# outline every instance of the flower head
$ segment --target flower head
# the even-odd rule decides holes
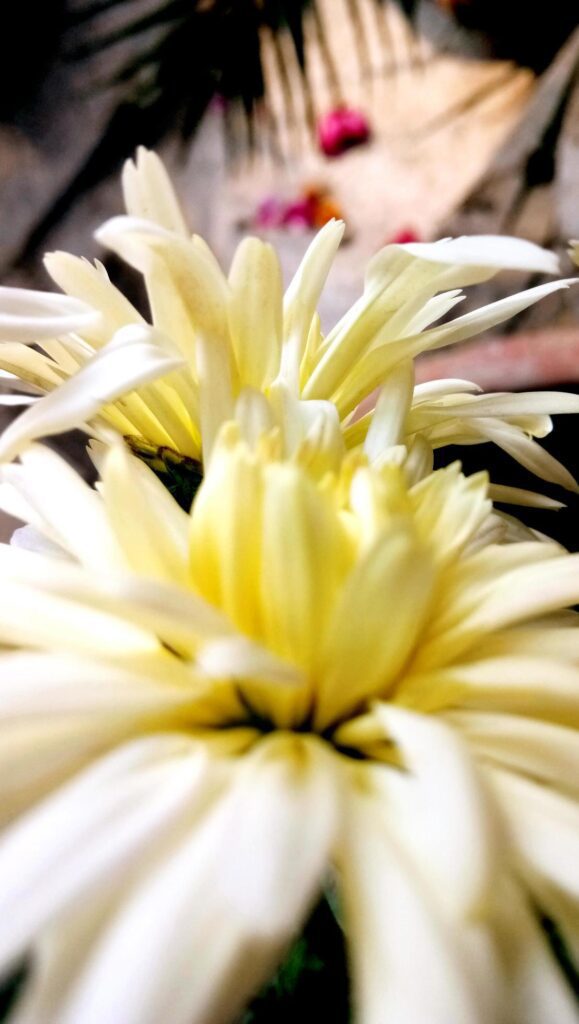
[[[477,385],[456,380],[414,390],[413,359],[423,351],[459,342],[499,323],[568,283],[561,281],[541,285],[449,321],[441,322],[462,299],[462,287],[491,279],[502,268],[556,273],[557,259],[535,245],[517,239],[486,237],[386,246],[369,262],[362,297],[325,336],[315,309],[342,236],[343,224],[332,220],[316,235],[284,295],[278,258],[271,245],[252,237],[241,242],[227,278],[203,239],[189,233],[165,170],[156,156],[141,149],[135,163],[127,162],[123,177],[127,215],[108,220],[96,233],[100,241],[144,276],[153,324],[149,324],[109,280],[103,267],[61,252],[48,255],[45,266],[65,295],[0,289],[0,361],[6,385],[23,386],[30,407],[2,435],[0,455],[9,460],[36,438],[81,426],[94,436],[109,438],[111,428],[131,440],[134,451],[164,450],[207,463],[221,424],[236,417],[250,443],[276,427],[286,459],[308,449],[313,474],[336,469],[346,450],[363,444],[373,460],[396,444],[423,456],[439,445],[493,440],[542,477],[574,488],[574,480],[532,440],[550,430],[549,412],[578,411],[578,398],[550,393],[514,398],[475,395]],[[382,389],[376,414],[360,415],[359,404],[378,388]]]
[[[319,483],[299,464],[278,461],[271,437],[251,448],[231,423],[219,433],[209,471],[187,515],[146,467],[118,445],[104,455],[100,490],[91,490],[55,454],[35,446],[5,472],[1,500],[43,537],[43,553],[0,545],[0,626],[2,686],[0,717],[3,810],[12,821],[0,843],[0,963],[7,965],[34,945],[37,959],[25,1003],[29,1021],[191,1024],[230,1020],[270,973],[328,878],[336,885],[350,954],[356,1019],[371,1024],[577,1021],[575,1004],[538,925],[536,907],[556,921],[567,943],[577,943],[577,766],[579,758],[579,641],[576,613],[564,610],[579,599],[579,559],[546,542],[488,543],[493,516],[485,474],[465,479],[456,465],[411,484],[399,465],[370,468],[361,456],[351,456]]]

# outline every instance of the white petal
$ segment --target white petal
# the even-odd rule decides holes
[[[300,363],[305,351],[309,332],[321,293],[330,270],[345,229],[344,222],[331,220],[319,231],[306,252],[285,294],[284,305],[284,346],[282,358],[281,377],[295,394],[298,388]]]
[[[496,301],[457,318],[440,327],[434,328],[424,333],[418,351],[424,351],[457,343],[493,327],[515,315],[549,295],[578,283],[576,279],[566,279],[534,287]]]
[[[32,526],[23,526],[15,530],[10,539],[10,545],[15,547],[45,555],[49,555],[58,558],[70,559],[70,556],[65,549],[56,544]]]
[[[98,347],[109,342],[114,334],[124,326],[136,323],[143,323],[143,318],[119,290],[112,284],[104,267],[100,264],[93,265],[88,260],[82,259],[65,252],[48,253],[44,258],[44,265],[54,281],[65,293],[83,301],[90,307],[100,312],[101,316],[98,322],[82,329],[83,340],[88,340]]]
[[[393,795],[396,799],[398,781],[399,815],[393,809],[394,827],[407,846],[412,857],[436,891],[440,890],[440,900],[456,918],[479,914],[491,900],[499,855],[498,830],[481,774],[468,748],[452,728],[428,715],[419,715],[395,705],[377,704],[376,712],[384,726],[387,737],[394,741],[409,775],[398,777],[393,787]]]
[[[512,714],[455,711],[444,717],[461,732],[467,741],[477,752],[503,766],[555,785],[565,791],[577,791],[579,787],[579,733],[574,729]]]
[[[404,436],[404,428],[406,417],[410,407],[414,385],[414,368],[412,362],[402,363],[393,370],[384,383],[374,412],[364,445],[364,449],[370,461],[376,460],[388,447],[402,443]]]
[[[34,514],[36,526],[52,541],[87,566],[103,571],[107,568],[119,568],[126,564],[113,534],[102,499],[63,458],[45,446],[35,445],[23,454],[20,465],[5,466],[3,476]]]
[[[398,248],[420,259],[457,266],[484,268],[495,271],[504,270],[522,270],[544,273],[555,274],[559,272],[559,262],[556,255],[529,241],[513,237],[488,235],[478,236],[474,235],[442,240],[432,243],[408,243]]]
[[[189,578],[189,516],[184,512],[151,470],[128,452],[123,444],[112,446],[104,461],[102,480],[102,494],[107,513],[107,520],[116,537],[127,563],[138,573],[185,586]]]
[[[117,882],[122,871],[127,882],[143,856],[149,855],[152,841],[162,847],[169,840],[168,829],[173,819],[187,824],[187,807],[206,779],[205,760],[195,753],[194,744],[182,735],[155,736],[125,744],[70,782],[13,826],[0,844],[0,864],[4,882],[0,896],[3,925],[0,929],[0,962],[4,965],[26,949],[33,937],[60,911],[83,897],[106,889],[111,874]]]
[[[271,383],[279,370],[282,338],[282,285],[281,270],[276,252],[271,245],[251,237],[243,240],[237,250],[233,260],[229,277],[231,292],[229,312],[229,321],[232,343],[242,384],[260,389]]]
[[[181,361],[162,350],[151,336],[149,329],[135,325],[121,329],[110,344],[100,351],[75,375],[36,403],[5,430],[0,440],[0,458],[6,460],[13,458],[32,440],[41,436],[53,435],[83,425],[100,412],[102,406],[141,385],[168,373],[181,365]]]
[[[488,490],[488,496],[495,502],[513,504],[528,507],[557,510],[565,507],[563,503],[545,495],[524,489],[494,484],[490,484]]]
[[[87,572],[69,562],[0,545],[0,563],[4,579],[4,589],[0,588],[0,634],[18,639],[25,644],[54,647],[57,642],[66,650],[83,650],[88,643],[88,650],[119,653],[159,651],[157,637],[162,637],[169,645],[189,651],[203,640],[232,635],[232,624],[222,613],[191,590],[133,576],[126,572],[122,574]],[[22,603],[28,601],[38,610],[38,617],[20,615]]]
[[[156,1024],[160,1021],[183,1024],[193,1021],[214,1024],[233,1018],[246,1000],[271,971],[284,946],[297,929],[321,881],[335,827],[335,791],[308,743],[292,738],[278,738],[242,764],[232,790],[171,857],[137,887],[93,957],[59,1020],[60,1024],[95,1024],[120,1017],[124,1024]],[[296,761],[287,750],[288,745],[296,747]]]
[[[28,344],[33,344],[44,338],[53,338],[73,332],[82,333],[84,327],[91,327],[99,322],[101,314],[82,301],[67,296],[44,292],[39,292],[0,286],[0,340]]]
[[[38,396],[33,396],[22,394],[16,394],[14,395],[0,395],[0,406],[10,407],[11,406],[29,406],[34,404],[38,400]]]
[[[188,237],[188,230],[169,176],[162,162],[156,153],[141,146],[137,149],[136,160],[127,160],[124,165],[122,178],[123,190],[126,208],[129,215],[151,220],[168,230],[173,231],[182,236]]]
[[[490,773],[493,785],[501,803],[510,837],[515,844],[517,860],[522,871],[529,870],[546,879],[577,906],[579,902],[579,809],[576,800],[562,796],[552,789],[524,777],[502,769],[494,769]]]
[[[369,549],[347,579],[321,645],[316,714],[317,725],[322,728],[371,697],[386,694],[410,657],[427,615],[431,600],[434,574],[428,551],[421,546],[410,531],[403,525],[383,533]]]
[[[432,1024],[489,1024],[488,1006],[466,955],[467,928],[453,929],[445,922],[434,901],[402,849],[390,834],[386,824],[387,808],[362,795],[352,794],[350,814],[344,832],[344,845],[339,864],[345,902],[345,928],[352,950],[356,1019],[363,1024],[408,1024],[418,1022]]]

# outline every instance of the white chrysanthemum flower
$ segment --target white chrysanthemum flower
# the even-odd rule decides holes
[[[9,645],[0,656],[0,788],[5,830],[0,842],[0,964],[6,969],[32,951],[34,968],[15,1020],[18,1024],[206,1024],[229,1021],[271,973],[326,882],[336,891],[349,950],[356,1020],[369,1024],[570,1024],[579,1021],[577,1006],[538,922],[539,911],[554,920],[569,949],[579,953],[578,902],[579,635],[576,613],[562,610],[579,600],[579,558],[547,543],[483,544],[491,511],[484,473],[466,480],[455,465],[410,486],[395,464],[372,470],[351,457],[320,486],[299,465],[276,461],[238,441],[238,426],[223,430],[190,515],[182,511],[152,473],[120,445],[107,452],[97,493],[50,451],[34,447],[6,471],[1,500],[43,535],[43,553],[0,545],[0,640]]]
[[[0,289],[0,363],[7,386],[22,381],[29,392],[49,394],[37,401],[29,393],[22,401],[32,404],[2,436],[0,457],[11,459],[33,439],[79,426],[98,438],[114,428],[150,458],[157,448],[206,463],[221,423],[236,417],[249,441],[277,426],[287,459],[307,449],[312,473],[335,469],[347,448],[366,441],[366,451],[375,460],[393,445],[404,446],[412,459],[423,458],[440,444],[494,441],[543,478],[574,489],[571,476],[533,440],[550,430],[549,412],[579,411],[578,398],[551,393],[515,397],[474,395],[477,386],[460,380],[414,390],[413,358],[421,352],[460,342],[503,321],[569,282],[561,281],[541,285],[449,321],[441,322],[462,299],[462,287],[488,280],[504,268],[556,274],[557,258],[529,242],[501,237],[462,238],[427,244],[389,245],[377,254],[368,265],[363,295],[324,338],[315,308],[343,233],[342,223],[329,222],[313,240],[284,296],[279,261],[272,246],[256,238],[246,238],[237,249],[228,278],[200,237],[190,236],[166,172],[156,156],[141,149],[135,163],[127,162],[123,177],[127,215],[110,220],[96,233],[100,241],[144,275],[152,319],[151,327],[109,280],[103,267],[60,252],[46,257],[47,270],[66,295]],[[356,423],[358,404],[381,385],[383,390],[374,419],[369,414]]]

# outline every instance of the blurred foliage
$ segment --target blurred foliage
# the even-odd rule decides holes
[[[69,58],[85,59],[129,39],[134,41],[134,47],[108,82],[122,87],[122,106],[131,109],[134,117],[133,142],[155,143],[171,127],[177,126],[185,140],[193,133],[211,99],[218,94],[226,103],[239,104],[251,123],[251,116],[264,95],[264,77],[261,63],[260,32],[265,26],[276,32],[283,29],[289,32],[300,68],[304,68],[303,15],[311,0],[165,0],[143,10],[139,0],[84,0],[84,4],[69,14],[71,26],[83,31],[80,40],[68,53]],[[110,30],[101,30],[102,14],[114,7],[124,9],[130,15],[122,24]]]
[[[536,73],[543,73],[579,22],[579,5],[576,0],[552,0],[548,3],[525,0],[438,0],[441,6],[449,8],[457,19],[464,27],[484,34],[494,55],[499,58],[513,60],[520,65],[532,68]]]

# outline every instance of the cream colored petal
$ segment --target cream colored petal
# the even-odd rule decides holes
[[[164,260],[173,287],[178,294],[195,329],[224,340],[228,337],[227,310],[229,289],[227,281],[213,259],[209,257],[204,249],[148,221],[132,217],[115,217],[101,226],[95,234],[100,243],[116,252],[119,256],[147,277],[155,270],[155,258]]]
[[[284,303],[284,344],[281,367],[281,378],[296,395],[299,389],[300,365],[305,352],[309,333],[322,290],[344,233],[345,226],[342,221],[331,220],[319,231],[306,252],[285,294]]]
[[[532,507],[546,509],[557,510],[565,507],[564,503],[556,500],[545,495],[520,488],[494,484],[490,484],[488,488],[488,496],[495,502],[513,504],[525,507]]]
[[[93,570],[89,573],[68,562],[0,545],[0,563],[6,586],[12,593],[12,600],[18,601],[18,609],[12,612],[8,595],[0,620],[0,631],[14,629],[14,639],[35,646],[60,646],[65,650],[82,651],[87,642],[91,651],[99,650],[99,631],[107,628],[108,632],[102,642],[102,654],[119,653],[119,643],[126,658],[140,653],[159,653],[159,639],[187,654],[196,649],[200,642],[232,635],[231,622],[218,610],[188,589],[128,574],[100,574]],[[37,604],[41,614],[37,621],[26,618],[18,620],[19,602],[29,599]],[[77,622],[77,631],[67,628],[66,615]]]
[[[123,166],[122,182],[125,204],[128,214],[153,221],[167,230],[188,238],[188,229],[172,184],[168,174],[159,156],[141,145],[137,150],[136,160],[127,160]]]
[[[575,492],[579,492],[579,486],[570,472],[553,456],[534,441],[529,438],[519,429],[503,422],[496,422],[489,418],[471,419],[469,424],[477,430],[481,437],[492,441],[504,450],[522,465],[541,478]]]
[[[30,408],[5,430],[0,439],[0,459],[11,460],[33,440],[39,437],[57,434],[69,429],[82,426],[101,411],[103,406],[135,388],[175,369],[181,365],[179,359],[160,348],[156,338],[149,336],[149,329],[137,325],[121,329],[110,344],[99,352],[75,375]]]
[[[499,942],[499,954],[507,972],[507,983],[503,1018],[510,1024],[544,1024],[551,1021],[561,1024],[577,1024],[579,1017],[576,997],[566,982],[560,966],[555,959],[547,944],[545,934],[538,921],[537,916],[529,906],[528,891],[512,884],[503,897],[501,893],[502,908],[497,925],[497,935]]]
[[[509,771],[494,768],[490,775],[495,792],[500,802],[509,836],[515,847],[517,861],[523,873],[527,869],[546,879],[576,905],[579,901],[579,808],[576,800],[561,795],[552,789]]]
[[[99,323],[102,314],[97,310],[92,309],[85,302],[62,295],[0,286],[0,341],[17,342],[28,344],[34,344],[44,338],[53,338],[73,332],[82,333],[84,327],[90,328]]]
[[[248,237],[242,241],[235,254],[229,276],[230,289],[229,326],[233,348],[242,385],[260,389],[270,384],[279,371],[282,339],[282,281],[279,260],[273,247],[257,238]]]
[[[451,344],[455,344],[493,327],[515,315],[551,294],[577,283],[576,279],[566,279],[534,287],[496,301],[466,314],[440,327],[427,331],[421,338],[425,344],[421,351],[430,350]]]
[[[80,899],[98,898],[99,891],[105,894],[111,874],[116,882],[122,872],[127,885],[143,857],[151,857],[151,844],[162,849],[170,844],[172,830],[180,834],[207,778],[207,764],[190,739],[178,734],[166,734],[131,741],[95,763],[15,823],[0,842],[0,860],[4,881],[0,902],[4,927],[0,927],[0,963],[5,965],[28,949],[31,942],[57,914]]]
[[[217,452],[194,502],[190,531],[191,574],[194,585],[207,600],[224,611],[225,615],[244,632],[252,636],[259,636],[261,631],[260,578],[263,570],[262,553],[263,479],[257,459],[243,444],[231,449],[223,445]]]
[[[399,697],[404,703],[425,711],[459,708],[479,710],[485,712],[525,715],[575,727],[579,724],[579,668],[558,662],[556,658],[527,656],[523,653],[515,657],[491,657],[463,664],[459,664],[421,675],[409,675],[401,688]]]
[[[425,302],[415,316],[410,319],[406,328],[406,333],[412,334],[420,332],[428,328],[434,323],[444,317],[454,308],[465,300],[465,296],[459,290],[451,290],[435,296]]]
[[[275,419],[271,405],[263,393],[253,388],[243,388],[238,396],[235,407],[235,420],[239,424],[241,435],[252,448],[256,446],[260,438],[271,431],[275,425]]]
[[[38,396],[31,396],[22,394],[8,395],[4,395],[0,394],[0,406],[9,407],[19,407],[32,405],[38,400]]]
[[[431,894],[387,826],[387,807],[363,795],[352,794],[350,812],[345,823],[343,843],[339,864],[345,915],[345,930],[351,950],[355,1013],[361,1024],[409,1024],[416,1021],[431,1024],[490,1024],[489,1003],[493,998],[486,993],[486,978],[477,979],[468,958],[466,948],[467,928],[454,928],[445,921]]]
[[[263,741],[239,768],[231,795],[231,812],[242,821],[234,849],[225,857],[226,869],[216,868],[216,885],[222,892],[233,914],[240,917],[255,934],[274,937],[291,935],[297,919],[302,918],[320,886],[326,873],[338,825],[342,781],[340,761],[327,752],[328,748],[320,740],[288,734],[279,734]]]
[[[444,379],[429,381],[416,385],[414,389],[413,406],[426,402],[434,401],[452,395],[469,393],[478,394],[483,390],[475,383],[462,379],[442,378]]]
[[[373,348],[355,362],[348,360],[344,365],[336,363],[331,369],[332,379],[328,388],[324,385],[324,397],[330,397],[335,401],[342,417],[353,409],[378,385],[395,365],[404,359],[413,358],[421,352],[461,342],[510,318],[553,292],[569,286],[572,281],[568,280],[539,286],[503,299],[418,335],[389,338],[385,337],[380,347]],[[318,380],[313,376],[304,390],[304,397],[317,397]],[[316,372],[321,373],[321,361]]]
[[[424,639],[417,661],[421,668],[437,666],[457,660],[461,654],[495,631],[518,623],[522,623],[571,606],[579,600],[579,555],[562,555],[550,544],[525,545],[518,543],[511,546],[513,550],[498,547],[484,549],[459,569],[461,574],[467,573],[471,580],[457,576],[458,589],[448,590]],[[485,560],[488,564],[486,575],[484,570]],[[532,553],[529,548],[539,549]],[[514,567],[510,570],[509,559]]]
[[[217,639],[205,644],[196,656],[195,668],[208,677],[244,680],[248,686],[255,680],[263,680],[269,683],[288,685],[302,684],[306,682],[305,674],[288,662],[278,657],[244,636],[237,636]]]
[[[126,564],[111,527],[101,498],[63,458],[45,446],[35,445],[22,455],[20,464],[4,467],[2,477],[23,501],[26,511],[31,510],[35,526],[87,567],[101,571],[120,568]]]
[[[440,902],[456,920],[484,915],[492,903],[493,889],[501,855],[497,819],[481,773],[467,746],[455,729],[431,716],[415,714],[402,706],[377,704],[376,712],[388,737],[397,747],[403,766],[409,774],[392,779],[393,828],[405,844],[411,857],[439,895]]]
[[[0,364],[2,368],[2,387],[23,390],[31,389],[35,394],[49,391],[55,386],[61,384],[66,375],[51,359],[27,345],[16,342],[12,343],[5,342],[0,345]]]
[[[431,268],[426,265],[408,267],[405,272],[387,274],[367,288],[364,294],[351,308],[327,336],[319,354],[317,364],[303,390],[303,397],[307,399],[331,399],[340,389],[352,374],[357,374],[357,365],[372,357],[366,354],[386,341],[391,342],[409,333],[402,328],[397,328],[396,317],[405,324],[413,318],[423,296],[425,301],[436,289]],[[405,355],[412,356],[411,350],[406,353],[401,350],[381,376],[380,384],[391,368]],[[413,309],[404,317],[407,302],[412,302]]]
[[[6,580],[0,592],[0,640],[7,645],[16,645],[49,650],[58,649],[75,653],[117,658],[137,653],[154,652],[159,648],[154,636],[107,613],[84,607],[73,601],[64,599],[54,594],[42,592],[37,586],[13,583]]]
[[[364,450],[371,462],[377,459],[390,446],[402,443],[405,435],[405,420],[411,404],[414,385],[414,368],[411,362],[403,362],[393,370],[384,383],[364,443]]]
[[[8,652],[0,655],[3,676],[2,681],[0,712],[0,729],[5,729],[23,719],[30,722],[79,715],[108,716],[113,724],[115,717],[166,717],[169,722],[175,711],[183,708],[195,698],[194,687],[175,686],[168,677],[165,686],[133,669],[129,659],[116,665],[55,654],[50,655],[26,652]],[[29,756],[35,757],[32,749]]]
[[[196,360],[196,331],[186,297],[176,286],[169,266],[161,254],[151,251],[147,253],[145,281],[153,325],[173,340],[186,359],[191,373],[195,376]]]
[[[309,670],[317,659],[321,640],[338,595],[338,589],[348,568],[348,554],[343,533],[330,499],[318,490],[313,482],[294,466],[277,464],[269,467],[265,481],[263,502],[261,594],[264,639],[267,645],[283,657]]]
[[[205,466],[209,465],[214,445],[223,424],[234,417],[235,407],[233,381],[233,371],[230,348],[223,338],[199,334],[197,338],[197,372],[200,395],[200,419],[203,459]]]
[[[120,1014],[123,1024],[155,1024],[162,1020],[177,1024],[190,1024],[191,1020],[212,1024],[234,1018],[250,995],[270,974],[285,945],[299,927],[321,881],[334,836],[336,788],[317,758],[314,745],[297,738],[281,737],[271,741],[240,765],[232,788],[208,818],[162,863],[137,886],[90,960],[62,1014],[62,1024],[94,1024]]]
[[[44,264],[52,279],[66,294],[82,301],[101,314],[100,320],[93,325],[85,326],[81,332],[83,337],[99,347],[108,342],[116,332],[126,325],[143,323],[143,318],[123,294],[110,282],[106,270],[102,264],[93,265],[89,261],[61,251],[47,254],[44,258]]]
[[[320,680],[317,693],[316,722],[321,729],[356,708],[358,704],[380,694],[386,694],[411,656],[423,627],[432,598],[434,578],[432,562],[428,552],[405,524],[394,525],[371,546],[347,578],[331,621],[321,641]],[[317,630],[313,638],[320,644]]]
[[[421,259],[454,266],[496,272],[500,270],[523,270],[544,273],[555,274],[559,272],[559,261],[555,254],[529,241],[513,237],[493,235],[473,235],[450,239],[445,239],[431,243],[407,243],[399,248],[412,255]]]
[[[423,541],[431,550],[436,561],[441,564],[448,563],[463,549],[489,515],[492,507],[488,495],[488,479],[485,472],[464,477],[459,464],[455,463],[448,467],[430,474],[412,488],[411,497],[414,513],[414,522]]]
[[[189,575],[189,518],[150,469],[130,454],[124,446],[119,444],[112,447],[105,460],[102,478],[102,495],[109,522],[128,565],[138,573],[172,583],[186,585]]]
[[[478,395],[470,398],[468,402],[453,402],[450,407],[454,416],[462,416],[517,417],[523,415],[548,415],[579,412],[579,396],[574,394],[559,392],[531,392],[518,394],[498,394]]]
[[[32,526],[26,525],[16,529],[12,534],[9,542],[11,546],[25,550],[68,560],[72,560],[70,555],[61,547]]]
[[[574,604],[579,600],[579,555],[566,555],[546,559],[535,564],[522,565],[496,580],[491,591],[467,620],[468,627],[480,628],[486,631],[525,621]]]
[[[444,716],[450,725],[459,731],[476,753],[512,771],[516,771],[556,787],[573,795],[579,790],[579,733],[574,729],[512,714],[456,711]]]

